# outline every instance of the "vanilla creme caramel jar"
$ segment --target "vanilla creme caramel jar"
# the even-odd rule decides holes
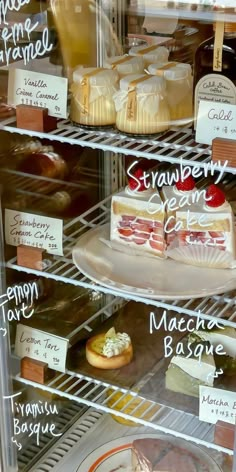
[[[125,133],[147,135],[162,132],[169,128],[169,111],[166,97],[165,82],[162,78],[145,75],[130,75],[120,80],[120,91],[116,92],[114,98],[117,114],[116,121],[116,125],[119,130]]]
[[[190,64],[170,62],[169,63],[157,64],[153,64],[148,67],[148,72],[152,75],[163,77],[165,81],[167,98],[170,114],[170,120],[172,125],[185,125],[189,123],[193,120],[193,81]]]
[[[124,56],[119,56],[108,58],[105,63],[105,67],[109,69],[117,70],[118,74],[119,74],[119,78],[122,78],[127,75],[132,74],[140,74],[144,73],[144,60],[142,56],[136,56],[122,55]]]
[[[144,67],[146,68],[151,64],[161,62],[167,62],[168,60],[169,55],[169,51],[166,47],[157,45],[154,45],[150,46],[136,46],[131,48],[129,52],[129,55],[138,57],[142,57],[144,61]]]
[[[81,67],[73,72],[73,82],[71,88],[72,93],[70,117],[72,121],[80,125],[100,127],[105,126],[114,125],[116,121],[116,112],[113,97],[114,93],[118,90],[118,83],[119,79],[117,71],[100,68],[85,68]]]

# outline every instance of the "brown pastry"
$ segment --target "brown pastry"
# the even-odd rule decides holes
[[[21,164],[19,169],[23,172],[31,174],[50,178],[63,179],[67,173],[67,165],[63,158],[59,154],[52,152],[45,152],[41,151],[39,152],[34,152],[27,156]]]

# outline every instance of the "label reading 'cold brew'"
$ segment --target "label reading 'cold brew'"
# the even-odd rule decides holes
[[[216,103],[231,104],[236,105],[236,88],[233,82],[225,76],[217,74],[208,74],[201,78],[197,84],[195,90],[195,121],[198,116],[198,112],[199,102],[203,100],[207,101],[211,101]]]

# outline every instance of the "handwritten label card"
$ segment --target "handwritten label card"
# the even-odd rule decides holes
[[[199,104],[196,133],[196,141],[199,143],[207,144],[211,145],[213,139],[219,137],[219,138],[236,139],[236,105],[231,105],[222,103],[218,103],[206,101],[202,100]]]
[[[50,75],[17,69],[9,69],[8,94],[8,105],[18,105],[22,104],[48,108],[49,115],[61,118],[67,118],[67,93],[68,81],[67,79]]]
[[[199,420],[214,424],[220,420],[228,423],[235,424],[236,416],[236,392],[232,392],[225,390],[202,386],[200,386],[199,411]]]
[[[63,220],[54,218],[46,217],[39,215],[27,213],[6,209],[5,212],[5,239],[7,244],[15,246],[21,245],[31,246],[44,249],[50,254],[59,255],[63,255],[63,246],[62,242],[63,228]]]
[[[15,345],[15,354],[21,358],[26,356],[47,363],[49,368],[62,372],[65,372],[66,359],[69,342],[67,339],[54,335],[52,335],[46,332],[26,326],[22,324],[18,324],[17,327]]]

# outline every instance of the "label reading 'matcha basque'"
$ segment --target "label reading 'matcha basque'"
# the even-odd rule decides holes
[[[236,104],[236,88],[234,84],[231,80],[224,76],[220,74],[208,74],[200,79],[196,86],[195,91],[195,121],[198,116],[198,112],[199,102],[203,100],[226,104]]]

